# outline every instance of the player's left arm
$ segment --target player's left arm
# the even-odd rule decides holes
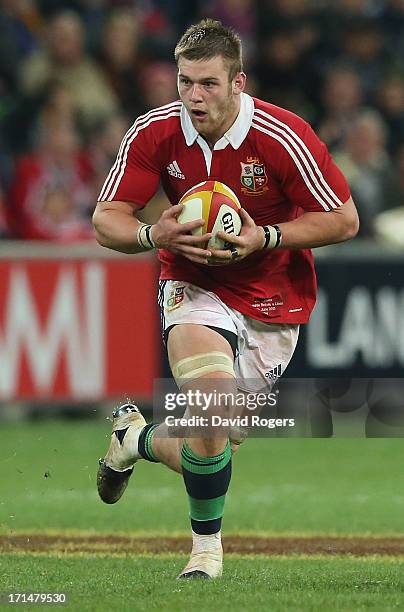
[[[303,211],[301,215],[290,221],[279,220],[277,224],[282,234],[281,248],[296,249],[313,248],[341,242],[351,239],[359,232],[359,218],[346,178],[336,164],[326,146],[319,138],[308,123],[295,116],[293,123],[291,122],[287,133],[291,135],[287,146],[278,142],[277,156],[273,159],[279,181],[283,191],[290,201]]]
[[[299,217],[291,221],[277,224],[283,237],[280,248],[296,249],[313,248],[346,241],[353,238],[357,235],[359,228],[359,217],[354,203],[351,196],[343,205],[330,211],[306,212]]]
[[[356,235],[359,229],[359,216],[351,196],[343,205],[328,212],[324,211],[305,212],[299,217],[291,221],[277,224],[281,234],[281,242],[278,248],[298,249],[313,248],[350,240]],[[248,213],[242,208],[241,213],[243,223],[242,230],[239,236],[231,235],[219,231],[217,236],[237,247],[237,260],[245,257],[255,251],[263,249],[266,242],[266,236],[263,226],[257,226]],[[234,260],[231,251],[215,250],[211,249],[212,257],[224,261],[224,262]]]

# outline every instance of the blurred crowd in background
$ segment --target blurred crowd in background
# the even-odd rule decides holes
[[[236,29],[243,39],[247,92],[297,113],[309,121],[329,148],[348,180],[361,217],[361,237],[376,239],[375,220],[386,211],[404,208],[404,0],[186,0],[0,0],[0,237],[7,238],[64,241],[92,239],[91,215],[101,186],[115,158],[122,137],[138,115],[178,98],[173,48],[186,27],[203,17],[217,18]]]

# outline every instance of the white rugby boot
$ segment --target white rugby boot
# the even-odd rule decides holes
[[[223,550],[221,540],[221,532],[211,535],[199,535],[192,531],[193,544],[189,562],[178,577],[178,579],[189,579],[200,578],[211,579],[220,577],[222,575],[223,561]]]
[[[133,467],[137,460],[141,458],[138,452],[138,442],[139,436],[146,423],[138,408],[133,404],[128,403],[120,406],[114,411],[110,446],[105,457],[99,460],[99,467],[97,475],[97,487],[100,498],[107,504],[116,503],[122,496],[127,486],[129,479],[133,472]]]

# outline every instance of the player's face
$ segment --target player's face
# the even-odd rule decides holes
[[[233,123],[238,115],[240,104],[240,94],[243,90],[245,85],[245,73],[239,73],[230,82],[228,68],[221,55],[207,60],[192,61],[180,58],[178,62],[178,88],[180,97],[188,112],[195,129],[212,145],[223,136]]]

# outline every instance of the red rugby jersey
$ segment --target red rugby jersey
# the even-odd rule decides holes
[[[157,190],[160,182],[171,203],[176,204],[185,192],[196,184],[209,179],[224,182],[236,193],[242,205],[259,225],[274,224],[292,220],[307,211],[327,212],[341,205],[350,198],[349,188],[343,175],[333,161],[327,149],[304,120],[288,111],[242,93],[240,112],[234,124],[212,150],[194,128],[185,107],[178,101],[153,110],[137,119],[124,137],[117,158],[100,193],[99,201],[127,201],[140,208],[144,207]],[[187,281],[217,294],[224,303],[245,314],[268,323],[307,323],[316,298],[316,280],[311,250],[276,250],[256,252],[242,261],[227,266],[213,267],[195,264],[166,250],[159,250],[161,278]]]

